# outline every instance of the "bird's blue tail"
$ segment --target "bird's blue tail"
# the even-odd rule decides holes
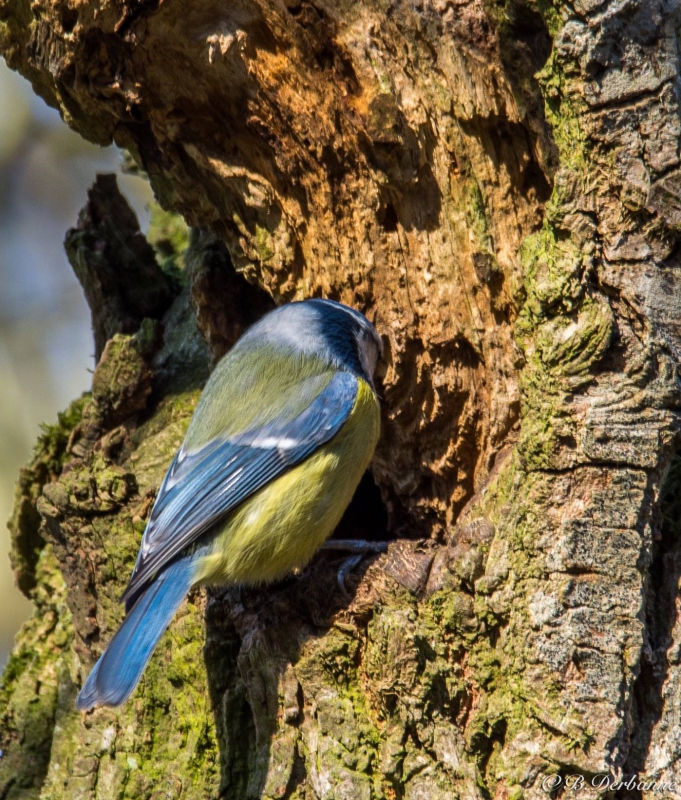
[[[188,554],[174,562],[164,569],[140,596],[91,672],[76,701],[77,709],[88,710],[96,706],[117,706],[123,703],[135,689],[160,638],[170,623],[177,609],[191,587],[194,571],[192,555]]]

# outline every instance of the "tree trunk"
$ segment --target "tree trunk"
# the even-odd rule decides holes
[[[91,141],[120,144],[148,176],[161,205],[187,220],[158,211],[147,243],[111,178],[99,178],[65,246],[92,308],[98,359],[91,393],[75,403],[42,438],[19,483],[13,526],[16,577],[37,610],[20,635],[0,692],[0,798],[406,798],[537,798],[566,791],[566,776],[583,775],[583,797],[603,794],[604,777],[663,781],[667,788],[619,788],[619,797],[681,797],[681,622],[677,622],[677,585],[681,577],[679,416],[681,168],[679,164],[679,7],[673,0],[582,0],[554,5],[523,0],[282,0],[134,2],[130,0],[1,0],[0,52],[76,130]],[[276,304],[312,296],[337,298],[367,312],[385,341],[382,438],[371,470],[340,527],[342,535],[399,540],[354,571],[349,599],[335,585],[338,561],[320,556],[303,573],[264,590],[195,592],[177,616],[132,699],[120,709],[76,714],[74,694],[123,616],[117,600],[127,580],[155,492],[181,438],[209,368],[246,326]]]

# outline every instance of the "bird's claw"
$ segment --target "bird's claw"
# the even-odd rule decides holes
[[[337,574],[337,583],[339,588],[344,596],[348,597],[349,593],[346,587],[345,582],[350,573],[363,559],[367,555],[387,552],[388,547],[386,542],[374,542],[363,540],[330,540],[325,542],[322,548],[328,551],[342,551],[354,553],[344,561]]]
[[[363,560],[364,556],[363,554],[356,554],[345,560],[337,574],[337,584],[342,593],[345,597],[349,597],[349,593],[345,585],[345,580],[352,570]]]

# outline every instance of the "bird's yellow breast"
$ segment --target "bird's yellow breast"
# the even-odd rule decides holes
[[[294,568],[306,564],[338,524],[363,474],[369,465],[379,436],[380,420],[378,402],[372,389],[364,380],[358,379],[358,392],[350,417],[337,435],[303,462],[260,490],[237,509],[215,531],[212,552],[197,564],[196,583],[228,583],[256,585],[281,578]]]

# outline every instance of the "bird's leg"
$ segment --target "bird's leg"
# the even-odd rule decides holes
[[[329,551],[341,551],[364,555],[376,553],[386,553],[389,545],[385,542],[376,542],[363,540],[345,539],[332,539],[326,541],[322,544],[321,549]]]
[[[386,542],[372,542],[364,540],[328,540],[323,544],[321,549],[328,551],[343,551],[353,553],[353,555],[346,559],[341,566],[337,575],[337,582],[341,592],[346,596],[350,595],[345,586],[345,581],[350,573],[363,559],[366,555],[387,552],[388,547]]]

